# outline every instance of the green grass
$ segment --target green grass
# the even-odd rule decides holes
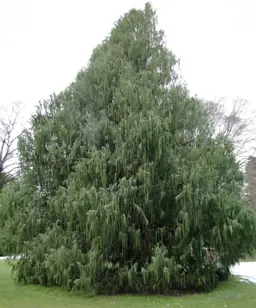
[[[182,297],[154,296],[134,296],[130,295],[114,296],[99,296],[91,297],[83,295],[73,295],[56,288],[47,288],[39,286],[30,285],[24,286],[18,285],[14,283],[10,276],[10,269],[5,262],[0,262],[0,308],[73,308],[79,308],[83,307],[90,308],[142,308],[155,308],[159,307],[168,308],[198,308],[202,307],[206,308],[233,307],[249,308],[256,307],[256,285],[248,283],[244,283],[233,280],[225,283],[221,283],[219,287],[210,294],[190,295],[186,295]]]

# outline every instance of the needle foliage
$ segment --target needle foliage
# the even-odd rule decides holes
[[[228,277],[229,267],[255,249],[256,217],[248,210],[242,198],[243,176],[236,161],[233,143],[228,139],[215,133],[203,102],[191,96],[178,77],[178,60],[165,44],[163,32],[158,30],[156,15],[150,4],[146,4],[144,10],[132,10],[119,19],[109,35],[93,52],[87,67],[79,72],[74,82],[62,92],[41,103],[31,121],[31,129],[20,139],[19,146],[22,175],[20,179],[3,190],[0,197],[0,242],[2,249],[11,254],[23,254],[13,266],[18,281],[52,286],[57,285],[69,289],[81,289],[97,293],[140,292],[155,292],[166,293],[175,288],[205,290],[212,290],[219,281]]]

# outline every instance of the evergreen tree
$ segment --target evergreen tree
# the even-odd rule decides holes
[[[146,291],[167,292],[174,288],[192,288],[200,290],[209,290],[215,287],[220,279],[227,278],[229,267],[255,248],[256,221],[254,216],[245,206],[241,197],[243,177],[235,158],[233,144],[227,137],[213,136],[206,108],[202,102],[190,96],[185,86],[179,82],[177,71],[177,59],[165,46],[163,32],[157,30],[156,14],[148,3],[144,10],[131,10],[118,21],[107,39],[93,51],[89,65],[78,74],[75,82],[62,93],[39,105],[38,109],[32,120],[32,129],[20,140],[19,149],[21,160],[22,178],[14,185],[5,189],[1,196],[1,233],[0,244],[10,253],[22,253],[22,258],[13,265],[18,281],[89,290],[99,293],[112,293],[128,291],[142,292]]]

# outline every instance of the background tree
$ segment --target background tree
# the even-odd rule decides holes
[[[20,111],[21,103],[17,102],[8,107],[0,106],[0,191],[6,183],[10,182],[14,179],[19,167],[18,161],[17,150],[17,143],[18,139],[21,134],[20,121]]]
[[[245,191],[246,197],[255,212],[256,210],[256,157],[252,156],[250,156],[247,162],[246,167],[246,182]]]
[[[239,98],[235,98],[227,109],[227,102],[222,99],[216,102],[211,102],[207,101],[206,104],[211,121],[212,125],[212,129],[216,134],[220,134],[228,138],[232,141],[235,146],[235,153],[240,166],[244,170],[245,165],[250,155],[251,155],[255,152],[256,136],[256,132],[255,111],[250,105],[247,100]]]
[[[150,4],[146,4],[144,10],[132,10],[119,19],[109,36],[93,52],[88,67],[80,71],[74,83],[61,93],[40,104],[32,119],[32,128],[20,139],[19,148],[21,167],[21,176],[19,180],[6,188],[0,196],[0,245],[9,253],[22,253],[22,258],[13,265],[18,281],[48,285],[57,285],[70,289],[83,289],[100,293],[111,293],[128,291],[141,292],[146,291],[167,292],[174,288],[193,288],[201,290],[209,290],[215,287],[218,281],[228,277],[229,267],[255,248],[256,238],[256,218],[245,206],[241,196],[243,177],[236,159],[233,142],[229,137],[212,131],[212,122],[204,103],[190,95],[186,87],[179,82],[176,57],[165,47],[163,31],[157,31],[157,21],[155,13]]]

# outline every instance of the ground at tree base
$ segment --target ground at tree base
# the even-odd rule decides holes
[[[159,307],[182,308],[218,307],[249,308],[256,307],[256,284],[245,282],[240,282],[233,279],[224,283],[220,283],[219,287],[211,293],[186,295],[181,297],[159,296],[122,295],[120,296],[91,296],[70,294],[57,288],[46,288],[41,286],[31,285],[22,286],[14,283],[10,274],[10,268],[4,261],[0,261],[0,307],[3,308],[64,308],[69,308],[73,307],[80,308],[84,307],[89,308],[100,308],[104,306],[104,308],[116,307],[125,308]]]

